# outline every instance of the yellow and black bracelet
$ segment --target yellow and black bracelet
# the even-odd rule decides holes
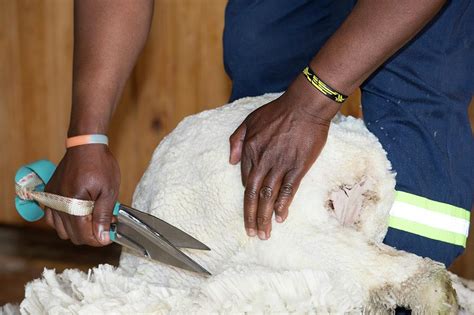
[[[323,94],[334,101],[338,103],[342,103],[349,97],[339,92],[332,88],[321,80],[308,65],[303,71],[303,73],[310,83],[318,90]]]

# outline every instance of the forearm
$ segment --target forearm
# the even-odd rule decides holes
[[[138,56],[146,41],[151,23],[153,11],[153,0],[75,0],[74,5],[74,46],[72,104],[71,117],[68,135],[71,136],[79,134],[106,133],[111,118],[120,97],[126,81],[130,74]]]
[[[397,1],[389,0],[359,0],[351,13],[341,26],[321,49],[311,62],[311,66],[321,79],[340,92],[348,95],[361,85],[365,79],[369,76],[384,62],[419,32],[438,12],[446,1],[442,0],[401,0]]]

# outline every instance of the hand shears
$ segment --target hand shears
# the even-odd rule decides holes
[[[130,249],[140,255],[180,268],[204,274],[211,275],[208,271],[180,250],[177,248],[186,248],[202,250],[211,250],[206,245],[174,226],[158,218],[117,202],[113,210],[113,215],[117,218],[116,223],[112,223],[110,229],[110,240]],[[32,222],[40,219],[44,216],[44,212],[39,205],[40,203],[49,207],[48,198],[57,203],[61,202],[76,201],[93,208],[93,202],[68,198],[44,192],[44,188],[57,167],[51,162],[46,160],[40,160],[19,168],[15,176],[17,196],[15,200],[15,205],[18,212],[25,220]]]

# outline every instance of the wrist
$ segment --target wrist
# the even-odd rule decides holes
[[[71,117],[69,126],[67,136],[70,137],[88,134],[107,134],[109,122],[109,115],[99,114],[74,111],[71,113]]]
[[[329,121],[334,117],[341,108],[341,104],[334,101],[315,89],[302,73],[300,73],[295,80],[294,80],[285,93],[286,96],[290,98],[293,105],[303,110],[309,114],[323,119]]]
[[[107,130],[108,129],[103,126],[96,124],[91,123],[89,124],[85,123],[79,124],[75,124],[71,123],[68,130],[67,135],[68,138],[77,136],[93,134],[107,134]]]
[[[108,96],[109,94],[104,88],[98,87],[94,92],[75,86],[73,96],[70,120],[68,132],[68,137],[86,134],[107,134],[109,123],[113,113],[115,101]],[[99,90],[102,94],[96,94]],[[77,82],[76,85],[80,85]]]
[[[337,90],[340,93],[347,95],[349,95],[357,89],[362,82],[360,81],[360,77],[354,74],[350,69],[342,68],[336,64],[337,65],[332,64],[328,62],[324,62],[317,56],[308,64],[316,73],[319,78],[326,84]]]

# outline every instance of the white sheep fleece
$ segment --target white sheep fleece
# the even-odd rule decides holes
[[[454,314],[457,310],[456,298],[446,271],[442,265],[420,257],[393,249],[381,243],[386,232],[388,213],[394,198],[394,175],[380,143],[365,127],[361,120],[338,116],[331,125],[327,143],[321,155],[305,177],[291,206],[288,220],[282,224],[274,223],[271,237],[267,242],[247,237],[243,227],[243,189],[240,178],[240,165],[232,166],[228,163],[230,135],[250,112],[278,96],[273,94],[252,98],[244,98],[228,105],[191,116],[183,120],[174,131],[160,143],[135,192],[133,206],[157,216],[189,233],[210,247],[211,251],[184,250],[213,274],[210,278],[135,256],[124,251],[118,269],[108,265],[98,266],[86,274],[76,270],[66,270],[61,275],[46,269],[42,278],[27,284],[25,298],[20,307],[22,314],[124,314],[201,313],[322,313],[387,313],[397,305],[408,305],[417,313],[445,312]],[[357,186],[358,196],[348,193],[339,204],[350,205],[359,200],[361,214],[353,225],[341,226],[328,201],[333,195]]]

